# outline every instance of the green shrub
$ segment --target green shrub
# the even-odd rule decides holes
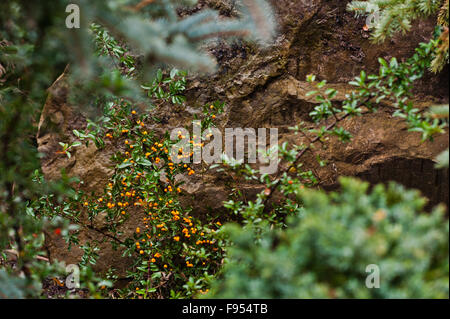
[[[199,48],[207,40],[219,36],[227,38],[231,35],[268,44],[275,34],[275,24],[271,8],[265,0],[239,1],[239,11],[243,13],[239,18],[219,19],[219,13],[213,10],[206,10],[180,19],[177,10],[197,2],[190,0],[177,1],[171,0],[143,1],[136,5],[136,0],[84,1],[72,1],[81,8],[81,29],[69,29],[65,27],[67,2],[62,0],[44,0],[38,1],[12,0],[0,2],[0,269],[0,298],[41,296],[41,281],[47,276],[56,274],[51,265],[35,257],[44,258],[46,254],[43,244],[44,232],[55,232],[64,236],[70,234],[69,222],[75,224],[77,215],[68,210],[34,211],[31,207],[45,205],[52,208],[67,197],[75,197],[66,180],[62,180],[58,183],[46,182],[38,177],[40,183],[33,183],[34,173],[40,166],[35,140],[40,111],[47,97],[47,88],[66,68],[70,87],[68,100],[87,113],[96,113],[91,107],[97,99],[112,97],[143,100],[145,93],[158,99],[171,99],[173,103],[180,104],[185,100],[178,93],[184,89],[183,76],[177,72],[171,74],[172,81],[161,83],[161,73],[154,74],[159,67],[167,64],[201,70],[214,70],[214,59]],[[80,146],[78,142],[70,144],[61,141],[59,154],[70,156],[74,148]],[[99,137],[93,133],[102,129],[92,123],[87,138],[93,138],[95,143],[101,145],[103,136]],[[96,247],[87,245],[82,247],[86,254],[84,262],[92,261],[96,254]],[[6,263],[5,250],[13,250],[18,256],[16,263]],[[187,278],[187,291],[192,294],[198,285]],[[93,215],[104,208],[100,204],[98,209],[91,203],[89,212]],[[94,290],[94,280],[82,281],[89,289]],[[141,86],[143,79],[151,84],[142,90]],[[143,143],[140,135],[128,137],[139,139],[136,143]],[[42,214],[51,212],[48,220],[42,218]],[[81,267],[81,274],[88,273],[89,269]],[[136,128],[136,121],[125,123]],[[110,216],[116,212],[108,207]],[[98,287],[108,286],[98,281]],[[90,297],[97,297],[96,293],[91,291]],[[188,255],[190,265],[194,257]],[[131,172],[132,167],[121,167]],[[55,215],[62,212],[64,219]]]
[[[300,188],[295,192],[297,201],[304,204],[303,213],[288,218],[288,227],[284,230],[270,230],[268,226],[259,242],[255,244],[255,237],[248,227],[244,230],[239,226],[233,225],[225,227],[234,245],[229,251],[228,261],[223,271],[222,279],[216,281],[207,297],[224,298],[320,298],[448,298],[449,294],[449,249],[448,245],[449,223],[442,207],[436,208],[431,214],[423,213],[425,201],[416,191],[409,191],[394,183],[388,186],[378,185],[368,194],[368,184],[350,178],[341,178],[341,192],[332,194]],[[380,287],[370,289],[366,287],[366,279],[370,272],[366,273],[366,266],[376,264],[380,271]]]

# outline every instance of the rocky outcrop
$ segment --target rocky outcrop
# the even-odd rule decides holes
[[[217,57],[219,67],[216,74],[190,78],[185,108],[163,106],[151,112],[165,124],[155,124],[148,129],[162,133],[173,128],[189,126],[194,114],[200,113],[203,105],[215,100],[226,101],[225,113],[218,118],[221,127],[263,128],[278,127],[281,142],[302,143],[302,138],[287,129],[301,122],[312,127],[308,114],[315,103],[304,94],[312,89],[305,79],[307,74],[314,73],[320,79],[325,79],[340,92],[335,99],[342,100],[349,89],[346,83],[363,69],[370,73],[378,70],[377,57],[405,59],[411,55],[418,43],[428,39],[433,29],[433,21],[419,21],[412,32],[378,45],[372,43],[363,29],[364,19],[357,19],[345,11],[346,1],[307,1],[279,0],[274,2],[280,25],[280,33],[273,46],[263,51],[242,43],[209,45],[210,52]],[[321,157],[330,164],[321,168],[311,154],[303,159],[305,167],[314,171],[324,188],[335,188],[337,177],[342,175],[357,176],[374,183],[394,180],[422,191],[435,204],[448,201],[448,177],[446,172],[434,170],[433,159],[448,146],[448,134],[439,136],[432,142],[421,142],[419,133],[409,133],[403,121],[392,116],[391,105],[380,105],[377,113],[344,120],[342,125],[353,134],[352,143],[344,144],[331,140],[326,149],[316,148]],[[57,153],[60,141],[71,142],[75,140],[71,130],[85,128],[85,118],[67,100],[68,85],[63,74],[53,85],[42,113],[37,140],[40,152],[45,154],[41,164],[45,175],[49,179],[59,178],[62,167],[69,175],[80,177],[88,191],[100,191],[113,171],[109,159],[115,149],[110,143],[101,152],[92,144],[75,149],[70,159]],[[223,213],[222,202],[227,199],[227,184],[223,177],[207,170],[204,174],[186,178],[184,203],[193,207],[197,215]],[[417,107],[422,108],[438,103],[448,103],[448,69],[438,76],[429,74],[418,83],[415,93]],[[80,254],[68,253],[60,239],[50,237],[48,241],[52,257],[74,263]],[[105,247],[98,268],[105,269],[111,265],[124,269],[127,263],[119,258],[120,254]],[[260,186],[242,184],[242,190],[250,198],[260,190]],[[200,1],[199,9],[211,2],[217,6],[217,1]],[[133,219],[124,227],[132,229]],[[97,236],[86,231],[83,236]]]

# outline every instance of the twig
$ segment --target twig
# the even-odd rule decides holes
[[[11,249],[6,249],[8,250],[4,250],[4,252],[9,253],[16,256],[18,258],[19,256],[19,252],[18,254],[17,250]],[[34,257],[38,260],[49,262],[49,259],[45,257],[38,255],[37,255]]]
[[[142,0],[142,1],[133,7],[132,6],[132,10],[136,11],[140,11],[140,10],[154,2],[156,1],[154,0]]]

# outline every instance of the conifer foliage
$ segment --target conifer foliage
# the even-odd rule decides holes
[[[440,71],[448,62],[448,39],[449,1],[447,0],[386,0],[369,0],[367,1],[353,1],[347,5],[347,10],[355,12],[356,16],[371,16],[371,27],[373,27],[372,36],[375,42],[383,42],[388,38],[399,32],[404,33],[410,30],[415,20],[425,18],[438,14],[437,25],[442,27],[441,44],[439,47],[439,53],[435,59],[431,67],[433,71]]]

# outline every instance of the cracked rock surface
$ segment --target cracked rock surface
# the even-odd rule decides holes
[[[199,113],[204,104],[219,100],[226,103],[225,113],[218,118],[220,128],[279,128],[279,143],[286,141],[299,144],[306,141],[299,135],[293,134],[288,128],[303,122],[310,127],[314,126],[308,115],[315,102],[304,94],[313,88],[305,80],[307,74],[315,74],[319,80],[324,79],[340,92],[334,99],[341,102],[350,88],[346,83],[363,70],[370,74],[378,70],[378,57],[389,59],[396,56],[400,61],[412,55],[417,44],[429,40],[435,21],[418,21],[411,32],[404,36],[397,36],[383,44],[371,43],[367,32],[363,31],[364,19],[357,19],[345,10],[347,1],[301,0],[278,0],[272,2],[278,15],[279,33],[274,45],[262,51],[249,44],[239,43],[228,44],[220,40],[207,48],[218,60],[218,69],[215,74],[191,77],[188,84],[187,101],[183,107],[164,105],[151,112],[165,124],[153,124],[149,129],[161,134],[167,130],[191,125],[193,115]],[[420,189],[429,199],[432,205],[443,202],[448,204],[448,172],[434,170],[433,159],[448,146],[448,134],[437,136],[433,142],[421,142],[419,133],[408,132],[403,120],[392,117],[392,105],[379,105],[379,112],[344,120],[341,125],[353,135],[352,143],[343,144],[331,139],[326,149],[316,148],[321,157],[330,164],[321,168],[313,156],[306,156],[303,161],[304,167],[313,170],[325,189],[334,189],[339,175],[356,176],[374,183],[397,181],[408,187]],[[42,161],[43,172],[48,179],[57,179],[63,167],[70,176],[77,176],[82,180],[87,191],[101,191],[114,170],[110,157],[117,150],[111,143],[100,151],[91,143],[89,147],[81,146],[74,151],[71,158],[56,154],[60,141],[74,142],[73,129],[84,129],[85,119],[76,106],[68,103],[67,94],[70,89],[63,74],[49,90],[49,96],[42,112],[37,139],[39,151],[45,155]],[[191,177],[179,177],[185,180],[183,202],[192,207],[196,215],[223,213],[222,202],[228,198],[229,186],[223,177],[210,170]],[[423,108],[436,104],[448,103],[448,68],[438,75],[428,74],[415,85],[415,107]],[[47,241],[51,257],[71,263],[77,262],[82,252],[72,250],[69,254],[62,239],[50,234]],[[96,267],[103,271],[112,266],[124,272],[129,262],[112,249],[108,243],[101,250],[102,255]],[[200,1],[198,11],[209,5],[220,9],[223,14],[232,14],[222,1]],[[124,234],[131,233],[142,216],[136,212],[124,226]],[[243,183],[242,188],[248,199],[254,196],[262,187]],[[99,236],[87,230],[82,233],[80,239]]]

